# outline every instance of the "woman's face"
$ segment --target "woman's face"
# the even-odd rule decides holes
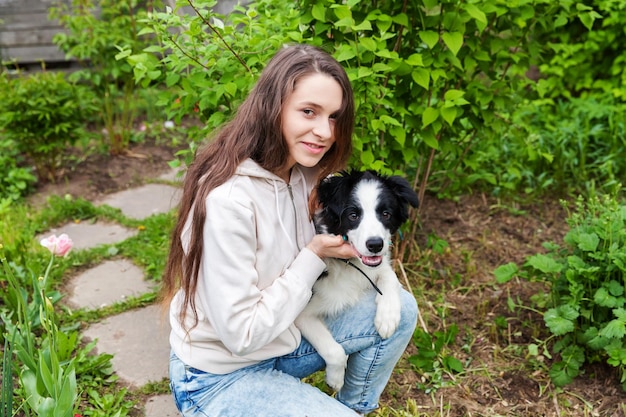
[[[279,175],[288,182],[291,168],[297,163],[306,167],[312,167],[318,164],[322,158],[335,142],[334,128],[336,115],[341,109],[343,93],[339,83],[329,76],[321,73],[313,73],[300,79],[297,83],[293,92],[283,104],[281,115],[283,136],[289,148],[289,158],[287,164]]]

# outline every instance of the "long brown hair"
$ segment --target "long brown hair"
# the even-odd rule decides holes
[[[194,317],[194,327],[198,320],[194,299],[203,249],[203,227],[206,215],[205,201],[209,192],[233,176],[238,165],[246,159],[251,158],[268,171],[276,173],[285,166],[289,156],[288,147],[282,135],[281,114],[283,104],[294,90],[298,81],[303,77],[315,73],[322,73],[330,76],[338,82],[343,92],[341,108],[337,115],[334,130],[335,142],[319,163],[319,179],[345,167],[352,149],[351,144],[354,122],[354,99],[352,89],[346,73],[339,63],[326,52],[314,46],[298,44],[285,47],[278,51],[266,66],[255,85],[232,119],[219,130],[211,142],[197,153],[184,178],[183,191],[178,213],[177,222],[172,234],[169,254],[163,277],[162,299],[166,308],[179,287],[184,290],[184,298],[178,318],[184,326],[187,309],[191,307]],[[186,255],[183,249],[181,237],[184,226],[192,209],[191,241]]]

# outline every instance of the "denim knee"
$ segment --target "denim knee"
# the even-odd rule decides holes
[[[397,332],[407,336],[411,338],[414,332],[417,322],[419,311],[416,299],[415,299],[414,295],[403,289],[400,291],[401,313],[401,317]]]

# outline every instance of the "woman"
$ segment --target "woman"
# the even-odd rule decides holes
[[[378,399],[413,333],[417,315],[415,299],[408,293],[403,293],[402,324],[391,338],[383,340],[374,329],[375,302],[369,300],[330,320],[328,326],[350,356],[345,384],[334,399],[299,379],[324,368],[324,362],[296,328],[294,321],[310,299],[313,284],[325,268],[325,257],[348,258],[354,256],[353,250],[340,236],[316,235],[310,216],[313,186],[322,178],[345,167],[350,154],[354,119],[354,101],[351,87],[345,71],[330,55],[312,46],[294,45],[280,50],[267,65],[256,84],[231,121],[224,126],[209,145],[197,154],[185,177],[181,204],[164,277],[164,297],[170,308],[171,336],[170,381],[176,404],[184,416],[279,416],[338,417],[370,412],[378,406]]]

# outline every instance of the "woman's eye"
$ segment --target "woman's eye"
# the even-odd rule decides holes
[[[314,115],[314,111],[310,109],[304,109],[303,112],[305,115],[310,116]]]

